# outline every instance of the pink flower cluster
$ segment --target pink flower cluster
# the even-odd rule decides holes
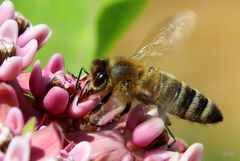
[[[189,147],[182,141],[178,139],[174,145],[169,147],[169,138],[164,123],[160,117],[150,117],[143,112],[143,105],[139,105],[132,110],[126,121],[117,123],[118,126],[109,126],[103,127],[96,131],[92,131],[80,127],[81,122],[91,111],[95,107],[99,104],[101,97],[95,94],[86,97],[79,102],[79,93],[75,86],[78,86],[82,89],[86,82],[84,78],[79,81],[72,74],[64,72],[64,57],[60,54],[54,54],[47,64],[46,68],[42,69],[39,59],[35,62],[31,73],[23,72],[33,61],[36,53],[47,41],[51,34],[50,28],[46,24],[33,25],[20,13],[15,11],[13,3],[8,0],[4,0],[0,7],[0,161],[30,161],[41,160],[70,161],[104,160],[109,161],[118,161],[122,160],[127,161],[139,160],[150,161],[164,161],[171,160],[192,161],[201,160],[203,152],[203,146],[199,143],[195,143]],[[31,122],[32,118],[35,118],[36,122]]]

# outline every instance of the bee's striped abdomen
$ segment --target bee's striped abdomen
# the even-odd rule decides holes
[[[204,96],[196,90],[191,88],[183,82],[178,81],[172,76],[166,73],[162,72],[160,72],[160,82],[159,86],[161,87],[159,93],[160,91],[160,101],[157,103],[162,107],[167,108],[167,111],[184,119],[189,120],[195,122],[207,124],[205,123],[215,123],[223,120],[222,114],[215,104],[208,98]]]

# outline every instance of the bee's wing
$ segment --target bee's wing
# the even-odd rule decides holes
[[[137,51],[132,57],[134,59],[140,59],[147,56],[160,56],[166,53],[168,53],[174,50],[175,49],[177,49],[180,44],[189,34],[193,29],[195,24],[196,14],[192,12],[188,11],[186,11],[179,14],[175,17],[164,27],[160,29],[160,30],[149,36]]]

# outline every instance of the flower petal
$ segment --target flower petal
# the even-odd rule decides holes
[[[30,92],[29,81],[30,75],[31,73],[30,72],[26,72],[26,73],[23,72],[19,74],[17,78],[17,79],[19,83],[19,84],[24,91],[28,93]]]
[[[8,19],[13,19],[14,17],[14,6],[12,2],[7,0],[3,1],[3,2],[0,7],[0,25]]]
[[[7,150],[6,153],[4,160],[5,161],[14,161],[12,160],[21,161],[29,161],[30,155],[30,147],[28,141],[20,137],[14,137],[10,143],[10,145],[9,145]]]
[[[146,108],[144,104],[139,104],[133,108],[130,113],[128,117],[127,124],[127,125],[130,129],[135,130],[133,129],[141,123],[147,120],[148,118],[147,116],[149,115],[145,115],[146,111],[147,113]]]
[[[40,48],[44,45],[51,35],[52,31],[51,30],[47,25],[43,24],[39,24],[39,25],[34,26],[25,31],[22,35],[19,36],[17,44],[21,47],[25,46],[30,40],[35,39],[37,40],[38,44],[38,48]]]
[[[180,159],[180,161],[200,161],[202,160],[203,150],[204,148],[202,144],[200,143],[195,143],[191,145],[182,156]]]
[[[10,38],[16,43],[18,35],[18,26],[16,22],[17,21],[12,20],[8,20],[4,22],[0,28],[0,35],[6,36]]]
[[[61,132],[59,127],[55,124],[52,124],[47,127],[41,129],[33,133],[31,143],[31,161],[40,160],[45,161],[47,158],[54,157],[59,154],[59,153],[62,148],[63,141],[63,137],[62,132]]]
[[[3,122],[5,119],[10,108],[12,108],[12,106],[19,106],[19,104],[15,90],[9,85],[8,85],[5,83],[1,82],[0,85],[0,91],[1,95],[0,100],[0,122]]]
[[[175,144],[176,145],[178,150],[179,150],[180,153],[184,153],[187,149],[188,148],[187,143],[183,140],[177,138]]]
[[[7,115],[7,117],[5,121],[5,124],[10,128],[11,132],[15,135],[21,135],[23,129],[24,123],[23,116],[21,112],[18,108],[14,107],[10,109]]]
[[[76,161],[88,161],[91,153],[91,147],[90,143],[86,142],[88,141],[85,141],[81,142],[74,147],[70,152],[70,153]]]
[[[0,151],[0,161],[3,161],[4,160],[4,156],[5,156],[3,152]]]
[[[160,151],[157,153],[153,154],[149,155],[149,153],[144,159],[144,161],[178,161],[180,156],[181,155],[177,152],[169,151]]]
[[[30,89],[34,96],[38,98],[40,98],[44,96],[46,90],[48,85],[49,85],[50,81],[50,79],[43,77],[42,76],[42,71],[41,67],[40,62],[41,61],[37,60],[34,65],[30,76],[29,83]]]
[[[4,60],[3,64],[0,67],[0,80],[5,81],[11,81],[15,79],[21,71],[22,67],[22,58],[18,56],[14,56]]]
[[[72,132],[74,133],[68,133],[66,137],[67,137],[68,140],[72,141],[76,144],[77,144],[81,141],[86,141],[90,142],[92,148],[91,153],[90,160],[110,160],[119,161],[126,157],[126,159],[130,157],[127,155],[131,153],[126,149],[125,145],[125,141],[121,134],[115,132],[110,130],[104,130],[106,131],[101,131],[97,133],[89,133],[87,134],[82,131]]]
[[[44,71],[44,76],[50,76],[60,70],[64,70],[64,60],[63,56],[59,53],[57,53],[53,55],[48,62]]]
[[[63,112],[65,110],[68,103],[69,95],[67,91],[64,89],[56,86],[51,88],[44,98],[43,102],[44,106],[47,110],[49,112],[53,114],[59,114]]]
[[[37,45],[38,45],[36,40],[34,39],[33,39],[22,48],[17,47],[16,54],[18,56],[22,56],[23,58],[23,63],[22,68],[23,70],[27,68],[32,62],[36,53],[37,49]]]
[[[132,135],[132,139],[134,144],[140,147],[144,147],[148,145],[161,134],[165,127],[164,122],[159,118],[152,118],[138,125],[134,130]]]
[[[77,104],[78,98],[78,96],[75,96],[74,100],[71,103],[68,108],[67,116],[71,118],[78,118],[82,117],[88,113],[89,112],[99,103],[99,99],[98,97],[94,97],[90,98],[85,101],[81,102]]]
[[[27,97],[25,95],[23,92],[23,91],[19,85],[20,84],[16,81],[12,81],[11,84],[15,90],[18,98],[19,100],[19,108],[21,111],[23,115],[24,119],[24,121],[27,121],[30,117],[35,116],[37,119],[40,115],[39,111],[36,111],[35,107],[34,109],[33,106],[33,101],[29,101],[31,100]],[[35,103],[34,105],[36,105]]]

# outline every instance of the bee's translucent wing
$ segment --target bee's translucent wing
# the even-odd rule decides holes
[[[150,36],[137,51],[133,56],[132,58],[136,59],[140,59],[147,56],[160,56],[166,53],[168,53],[178,48],[180,44],[189,34],[193,29],[195,24],[196,14],[192,12],[188,11],[184,11],[186,12],[182,12],[172,19],[169,24],[162,28],[158,31]]]

